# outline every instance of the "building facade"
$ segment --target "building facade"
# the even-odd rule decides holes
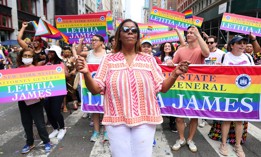
[[[218,37],[219,41],[220,44],[224,44],[228,42],[234,35],[239,33],[229,32],[228,32],[221,30],[220,31],[220,26],[223,14],[223,12],[228,12],[253,17],[260,18],[261,8],[261,0],[251,0],[251,2],[246,3],[246,1],[244,0],[177,0],[177,9],[179,12],[183,12],[188,9],[192,9],[194,15],[205,18],[202,26],[202,30],[206,32],[209,35],[214,35]],[[258,39],[260,43],[260,39],[258,38]]]
[[[8,40],[16,40],[17,38],[18,32],[22,25],[22,22],[27,21],[38,21],[40,17],[41,17],[49,21],[50,22],[55,20],[53,20],[54,14],[54,1],[46,0],[0,0],[0,42]],[[29,24],[28,28],[26,29],[25,34],[27,36],[33,36],[35,31],[33,25]]]

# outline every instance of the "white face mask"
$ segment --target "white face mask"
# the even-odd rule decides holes
[[[32,64],[33,60],[33,58],[22,58],[22,62],[26,65],[28,65]]]

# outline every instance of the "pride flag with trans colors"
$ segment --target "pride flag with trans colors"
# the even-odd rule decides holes
[[[157,96],[162,115],[168,116],[196,118],[213,119],[223,120],[240,121],[244,120],[251,121],[260,121],[261,109],[260,111],[261,101],[261,66],[223,66],[191,65],[189,69],[188,73],[181,75],[167,93],[158,93]],[[93,95],[87,90],[83,80],[82,89],[82,110],[86,112],[94,113],[103,113],[103,96],[99,95]],[[173,69],[173,67],[161,66],[163,72],[166,78],[169,76]],[[92,76],[94,76],[99,65],[89,65],[89,68],[92,72]]]

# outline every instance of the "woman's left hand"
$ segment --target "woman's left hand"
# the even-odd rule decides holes
[[[173,72],[174,72],[174,74],[178,76],[182,74],[187,73],[189,66],[190,62],[186,61],[181,61],[176,67]]]

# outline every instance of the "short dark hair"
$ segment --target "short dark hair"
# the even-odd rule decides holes
[[[203,35],[202,34],[202,29],[198,27],[197,28],[202,38]],[[190,25],[187,29],[188,30],[194,25]],[[195,25],[195,27],[196,27],[196,26]]]
[[[217,41],[217,37],[213,35],[210,35],[207,39],[213,38],[215,43],[219,42]]]
[[[98,34],[95,34],[94,36],[99,38],[100,41],[105,42],[104,38],[102,38],[104,37]]]

